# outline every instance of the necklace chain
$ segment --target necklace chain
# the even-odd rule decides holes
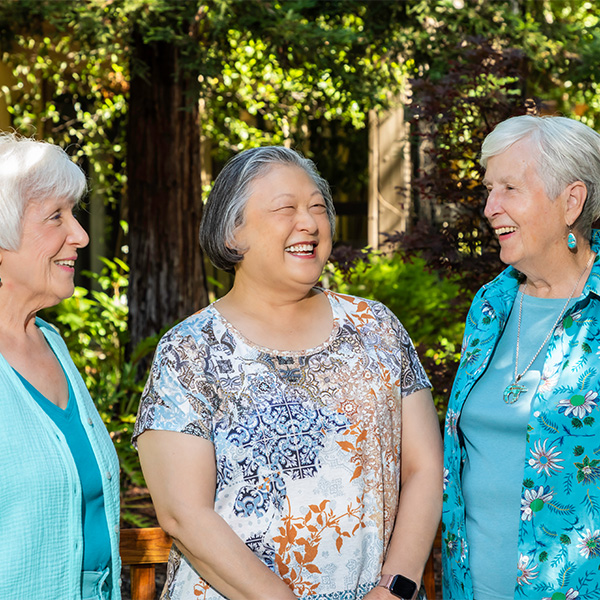
[[[550,338],[556,327],[567,310],[568,306],[576,291],[583,276],[590,266],[596,254],[592,253],[584,269],[579,276],[574,286],[561,311],[544,340],[529,363],[519,375],[518,371],[519,353],[523,301],[528,284],[526,283],[520,299],[516,346],[515,359],[514,382],[507,387],[504,393],[504,399],[506,403],[511,404],[515,402],[523,391],[527,391],[525,387],[519,384],[520,380],[530,368]]]

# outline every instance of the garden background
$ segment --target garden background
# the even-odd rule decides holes
[[[122,467],[123,524],[140,527],[153,523],[153,513],[130,437],[150,358],[161,332],[226,292],[232,281],[205,261],[196,240],[204,200],[219,169],[234,153],[258,145],[283,144],[303,151],[331,183],[338,214],[338,236],[322,285],[384,302],[396,313],[411,335],[431,379],[441,421],[459,356],[465,314],[475,290],[501,270],[495,240],[482,215],[485,195],[477,160],[481,141],[499,120],[526,112],[576,117],[597,130],[600,125],[600,4],[587,0],[3,0],[0,4],[0,130],[11,130],[61,144],[86,171],[90,189],[79,216],[92,236],[74,297],[43,315],[60,328],[117,447]]]

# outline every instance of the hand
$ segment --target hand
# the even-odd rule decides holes
[[[393,596],[388,589],[381,586],[376,586],[363,597],[363,600],[393,600]]]

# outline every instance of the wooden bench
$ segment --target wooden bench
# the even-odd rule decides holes
[[[121,561],[124,566],[130,566],[131,600],[154,600],[156,595],[155,566],[167,562],[172,542],[171,538],[159,527],[138,529],[121,529],[120,546]]]
[[[139,529],[121,529],[120,549],[123,566],[130,566],[131,594],[131,600],[154,600],[156,595],[155,568],[157,564],[162,564],[167,562],[172,542],[171,538],[159,527]],[[437,566],[434,561],[434,553],[441,548],[441,530],[438,529],[433,549],[426,564],[423,579],[428,600],[437,600],[435,577]]]

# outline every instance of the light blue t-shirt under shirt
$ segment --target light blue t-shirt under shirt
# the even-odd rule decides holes
[[[80,419],[79,409],[70,383],[67,377],[69,395],[67,407],[63,410],[41,394],[31,383],[15,370],[27,390],[43,410],[54,422],[64,435],[76,465],[82,488],[82,515],[84,548],[82,571],[102,571],[110,564],[111,554],[110,540],[105,510],[101,476],[91,445]]]
[[[518,563],[518,534],[520,518],[520,503],[526,444],[526,433],[531,401],[539,384],[548,341],[519,383],[527,388],[512,405],[505,403],[503,397],[504,389],[514,381],[515,355],[520,301],[523,296],[523,303],[519,355],[519,375],[526,368],[552,327],[565,304],[566,299],[548,299],[524,295],[518,292],[506,326],[485,372],[469,393],[459,421],[459,428],[464,437],[466,460],[463,468],[462,485],[466,510],[466,534],[469,547],[469,559],[474,591],[474,600],[514,600]]]

